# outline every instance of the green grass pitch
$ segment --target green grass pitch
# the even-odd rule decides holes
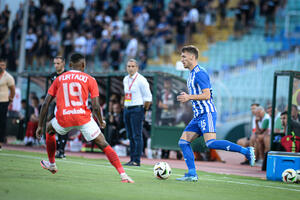
[[[175,179],[183,174],[185,170],[173,168],[171,177],[167,180],[162,180],[156,179],[153,175],[152,166],[146,165],[139,167],[125,167],[126,172],[135,180],[135,184],[121,183],[118,173],[116,171],[107,160],[95,159],[90,159],[75,157],[68,157],[67,160],[58,160],[57,163],[59,171],[54,175],[46,170],[42,169],[39,163],[40,159],[46,159],[46,154],[4,150],[0,154],[0,200],[7,200],[72,200],[83,199],[87,200],[98,199],[107,199],[111,200],[118,199],[143,200],[152,199],[158,200],[159,199],[182,200],[189,199],[208,200],[212,199],[219,200],[246,200],[250,199],[257,200],[295,200],[300,199],[300,184],[287,184],[280,182],[267,181],[255,178],[215,174],[198,171],[199,181],[194,183],[188,182],[178,182]]]

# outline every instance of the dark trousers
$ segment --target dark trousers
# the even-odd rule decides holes
[[[23,119],[19,121],[19,127],[17,136],[17,140],[23,141],[24,139],[25,132],[26,128],[26,123],[24,119]]]
[[[136,108],[129,109],[125,109],[124,112],[124,121],[127,134],[128,137],[130,141],[130,155],[131,161],[138,163],[140,163],[140,159],[143,149],[143,137],[142,132],[144,116],[144,111],[143,107],[134,107]]]
[[[65,150],[65,148],[68,138],[68,134],[63,135],[57,134],[58,135],[57,146],[57,151],[59,151],[59,153],[64,154]]]
[[[5,142],[6,131],[7,115],[8,108],[9,102],[0,102],[0,141],[1,143]]]

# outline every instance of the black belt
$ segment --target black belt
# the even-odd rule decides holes
[[[142,105],[137,105],[135,106],[125,106],[125,109],[129,109],[128,110],[136,108],[142,108],[144,106]]]

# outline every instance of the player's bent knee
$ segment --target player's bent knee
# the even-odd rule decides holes
[[[185,140],[189,142],[191,142],[197,138],[198,136],[198,134],[194,132],[190,132],[184,131],[186,132],[183,132],[180,138],[181,139]]]
[[[102,150],[108,146],[109,145],[106,140],[103,134],[102,133],[98,135],[94,140],[94,141],[98,147]]]

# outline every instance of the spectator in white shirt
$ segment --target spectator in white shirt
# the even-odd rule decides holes
[[[135,59],[131,59],[127,62],[127,66],[126,66],[128,74],[123,80],[124,90],[125,95],[124,102],[125,109],[124,110],[124,121],[127,134],[130,141],[130,161],[124,165],[133,166],[140,166],[140,158],[142,153],[143,147],[143,138],[142,134],[144,115],[149,108],[151,104],[152,100],[152,96],[149,84],[146,78],[140,74],[138,72],[139,67]]]
[[[134,37],[128,42],[125,52],[128,60],[133,58],[136,57],[138,49],[138,40]]]
[[[120,17],[116,16],[115,20],[111,22],[113,23],[110,24],[110,28],[112,31],[111,36],[114,36],[121,37],[123,33],[124,25],[123,21],[118,18]]]
[[[196,8],[192,8],[188,13],[188,18],[190,23],[191,29],[191,34],[195,33],[196,31],[197,33],[196,26],[196,25],[199,21],[199,13],[197,9]]]
[[[86,55],[86,43],[87,41],[85,37],[81,32],[80,35],[77,37],[75,37],[74,45],[75,47],[75,52],[78,53],[85,55]]]
[[[28,65],[32,66],[33,62],[33,58],[34,48],[37,41],[37,37],[35,33],[33,33],[33,29],[29,27],[28,32],[25,37],[25,42],[26,58],[26,65],[25,67],[29,66]]]

